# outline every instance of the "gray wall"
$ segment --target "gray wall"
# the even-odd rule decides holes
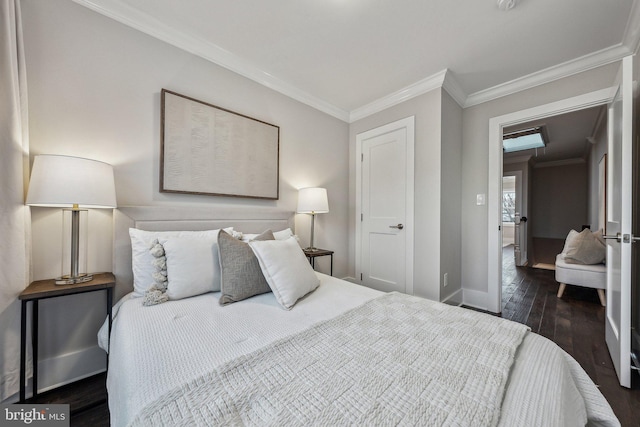
[[[545,238],[564,239],[572,228],[580,232],[582,224],[587,224],[587,204],[588,184],[587,163],[551,167],[537,167],[533,168],[532,199],[531,217],[535,220],[532,224],[531,230],[533,238]]]
[[[440,300],[444,300],[453,295],[461,289],[461,208],[462,168],[462,109],[445,90],[442,90],[442,110],[441,173],[442,177],[440,213],[441,220],[440,249]],[[462,302],[462,295],[456,295],[452,298],[452,302]],[[448,286],[444,287],[443,275],[448,272]]]
[[[297,189],[306,186],[322,186],[328,189],[330,213],[319,216],[316,225],[316,244],[335,251],[334,275],[343,276],[347,274],[348,125],[343,122],[207,61],[116,22],[68,0],[49,1],[23,0],[22,5],[29,94],[31,154],[65,154],[102,160],[114,165],[118,205],[210,205],[271,206],[294,211],[297,203]],[[158,188],[160,137],[160,91],[163,87],[280,126],[280,199],[276,201],[160,193]],[[41,385],[47,386],[104,368],[103,360],[94,360],[88,349],[95,349],[97,328],[104,319],[104,295],[94,293],[45,301],[41,305],[40,354],[49,366],[41,371]],[[60,274],[61,212],[55,209],[33,208],[33,280],[55,277]],[[90,214],[89,271],[108,271],[112,269],[111,250],[112,214],[108,211],[92,210]],[[309,217],[299,214],[296,218],[297,231],[306,245],[309,236]]]

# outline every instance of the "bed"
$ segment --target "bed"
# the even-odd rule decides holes
[[[361,425],[620,426],[606,400],[576,361],[552,342],[528,331],[527,327],[489,315],[397,293],[388,294],[312,271],[318,285],[285,310],[278,283],[272,291],[220,306],[220,290],[145,307],[143,297],[133,297],[132,251],[129,230],[202,230],[232,228],[248,233],[292,228],[293,213],[270,209],[233,209],[132,207],[118,209],[114,214],[114,269],[119,297],[109,341],[104,325],[98,340],[109,353],[108,389],[111,425]],[[274,273],[262,264],[262,250],[286,243],[256,242],[252,247],[270,281]]]

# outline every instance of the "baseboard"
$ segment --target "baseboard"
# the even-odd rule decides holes
[[[448,296],[444,298],[441,302],[450,305],[459,306],[463,304],[463,289],[458,289],[458,290],[454,292]]]
[[[106,371],[106,353],[97,346],[90,347],[44,360],[40,360],[38,364],[38,393],[42,393]],[[30,375],[31,371],[28,368],[29,378],[26,389],[26,398],[32,397],[32,379]],[[1,403],[16,403],[19,399],[19,393],[16,393],[6,399]]]
[[[344,277],[341,279],[355,284],[361,284],[357,280],[356,278],[347,276],[348,277]]]
[[[39,393],[103,372],[106,370],[106,352],[97,346],[87,348],[40,361],[38,365],[38,375]]]
[[[467,289],[463,289],[463,299],[462,303],[465,305],[483,310],[487,310],[488,293],[486,292],[479,291]]]

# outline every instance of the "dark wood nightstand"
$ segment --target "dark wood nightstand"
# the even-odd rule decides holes
[[[55,279],[33,281],[18,297],[22,301],[21,310],[20,387],[20,402],[24,402],[26,395],[26,367],[27,303],[32,301],[32,332],[33,392],[32,400],[37,396],[38,352],[38,300],[103,290],[107,290],[107,313],[109,321],[109,337],[111,332],[113,291],[115,286],[115,276],[111,273],[96,273],[90,282],[67,285],[55,285]]]
[[[323,249],[314,249],[316,250],[303,249],[304,254],[306,255],[310,262],[311,266],[315,269],[315,258],[323,256],[330,256],[331,258],[330,271],[330,275],[333,276],[333,257],[334,251]]]

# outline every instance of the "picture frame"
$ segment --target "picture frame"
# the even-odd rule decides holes
[[[277,200],[279,196],[279,127],[275,125],[162,88],[161,96],[160,192],[238,197]]]

